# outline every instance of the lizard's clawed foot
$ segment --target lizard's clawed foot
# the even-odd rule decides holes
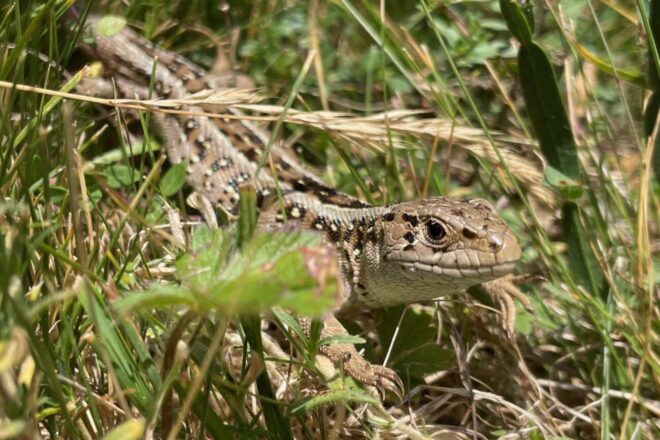
[[[342,369],[348,376],[365,385],[376,388],[383,399],[388,391],[394,394],[401,400],[405,390],[403,383],[395,371],[384,366],[371,364],[358,353],[355,346],[349,343],[336,342],[326,345],[322,345],[319,349],[319,353],[330,359],[335,366]],[[349,335],[343,326],[333,315],[323,320],[323,327],[321,331],[321,339],[339,335]],[[310,323],[308,319],[303,318],[299,320],[304,331],[309,335]]]
[[[349,376],[365,385],[375,387],[378,391],[381,397],[384,399],[388,391],[396,395],[398,399],[401,399],[405,390],[403,383],[397,373],[391,369],[381,365],[375,365],[368,362],[351,346],[351,350],[343,355],[343,366],[344,370]]]
[[[516,318],[516,309],[514,300],[518,300],[528,312],[533,313],[533,308],[531,303],[527,296],[516,286],[519,284],[542,278],[538,276],[529,274],[521,275],[514,275],[510,274],[498,279],[486,282],[481,285],[486,292],[498,303],[502,314],[502,326],[509,336],[514,334]]]

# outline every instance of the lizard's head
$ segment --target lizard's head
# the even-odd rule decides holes
[[[427,299],[501,277],[511,272],[522,253],[517,239],[509,227],[486,201],[477,199],[467,201],[439,197],[393,205],[388,212],[381,217],[382,245],[380,249],[380,271],[372,274],[370,282],[379,284],[381,288],[389,289],[393,296],[398,290],[400,295],[415,296],[417,300]]]

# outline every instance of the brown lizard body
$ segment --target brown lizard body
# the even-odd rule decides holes
[[[231,214],[237,213],[240,186],[250,184],[255,188],[262,213],[258,222],[263,229],[275,229],[284,224],[294,223],[304,228],[322,232],[337,249],[346,294],[345,303],[378,307],[429,300],[510,274],[520,256],[520,248],[514,234],[487,202],[479,199],[463,201],[443,196],[384,206],[372,206],[351,196],[339,192],[302,167],[286,150],[276,143],[269,153],[276,172],[273,176],[267,169],[259,169],[258,164],[268,142],[268,134],[246,121],[198,116],[180,116],[155,112],[153,116],[165,140],[169,159],[175,163],[187,161],[188,181],[192,188],[213,206]],[[96,36],[94,45],[85,47],[91,56],[102,61],[115,77],[119,92],[129,97],[146,97],[147,86],[153,80],[155,95],[165,98],[182,98],[202,89],[227,87],[245,80],[233,75],[208,76],[202,69],[180,56],[156,47],[127,28],[112,37]],[[335,361],[343,361],[346,372],[367,384],[393,389],[400,385],[397,375],[386,367],[368,365],[349,343],[323,347],[323,352]],[[323,336],[345,332],[337,320],[332,318],[325,323]],[[265,202],[277,192],[281,199],[269,208]],[[198,113],[207,109],[186,106],[183,110]],[[520,294],[506,288],[504,294],[520,298]]]

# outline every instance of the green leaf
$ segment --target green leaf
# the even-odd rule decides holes
[[[562,207],[562,228],[567,246],[567,251],[571,264],[572,273],[576,280],[591,291],[592,295],[597,296],[602,294],[601,289],[603,285],[603,275],[593,253],[584,229],[580,221],[579,207],[576,203],[567,202]]]
[[[280,322],[288,327],[291,332],[301,339],[306,338],[299,322],[283,309],[280,307],[274,307],[272,311],[275,316]]]
[[[645,123],[652,118],[656,118],[657,121],[658,112],[660,109],[660,92],[655,92],[648,101],[647,108],[644,115]],[[660,136],[656,136],[652,159],[651,160],[656,181],[660,182]],[[652,131],[655,126],[648,123],[645,127],[645,129]]]
[[[199,303],[190,294],[188,290],[181,287],[170,284],[162,284],[154,287],[146,291],[134,294],[130,294],[119,300],[113,303],[113,308],[119,312],[134,312],[142,309],[163,308],[174,306],[183,306],[194,307]]]
[[[530,44],[532,41],[532,37],[534,30],[534,20],[531,2],[524,2],[524,6],[521,6],[520,2],[513,0],[500,0],[500,8],[503,16],[512,35],[524,45]]]
[[[313,411],[317,408],[327,405],[342,402],[364,403],[376,405],[378,401],[361,390],[353,389],[342,389],[340,390],[332,390],[313,397],[303,399],[297,402],[292,403],[290,410],[291,415],[295,416],[299,416]]]
[[[534,327],[534,320],[532,314],[527,311],[521,307],[517,307],[517,315],[515,325],[515,332],[525,336],[530,336]]]
[[[22,438],[25,434],[26,422],[22,420],[0,419],[0,440],[12,439],[17,438]]]
[[[545,181],[551,186],[559,190],[564,199],[570,201],[574,201],[580,198],[583,193],[583,188],[579,183],[563,174],[552,166],[547,166],[544,172]]]
[[[50,187],[50,201],[53,203],[61,203],[65,198],[69,196],[70,190],[64,187],[54,185]]]
[[[595,54],[583,45],[575,41],[571,41],[573,46],[582,57],[597,67],[601,71],[613,76],[616,76],[626,81],[645,88],[646,82],[642,73],[638,70],[633,68],[627,69],[616,68],[610,63]]]
[[[541,149],[549,164],[567,176],[574,179],[578,178],[580,173],[576,147],[570,125],[559,91],[553,68],[543,50],[534,43],[521,47],[518,55],[519,69],[519,76],[528,113],[539,141]]]
[[[426,375],[450,367],[454,357],[453,352],[438,345],[433,340],[431,342],[418,346],[406,352],[397,354],[392,360],[391,366],[398,371],[404,373],[413,378],[421,379]]]
[[[166,197],[172,196],[182,188],[186,179],[186,174],[187,162],[182,162],[173,166],[166,172],[161,181],[160,186],[161,193]]]
[[[229,234],[231,234],[232,228],[213,230],[205,226],[203,226],[194,230],[191,239],[191,248],[194,255],[200,254],[209,247],[214,247],[217,249],[221,248],[225,239],[225,231]]]
[[[433,324],[433,318],[430,314],[423,311],[416,307],[412,307],[397,306],[373,311],[376,313],[378,325],[377,329],[380,340],[384,347],[388,347],[391,345],[393,336],[397,335],[392,351],[393,359],[400,353],[406,352],[428,342],[434,342],[437,332]],[[405,312],[405,316],[401,320],[401,314]]]
[[[644,130],[647,137],[651,136],[655,127],[660,106],[660,58],[658,54],[658,47],[660,44],[660,1],[656,0],[652,0],[649,5],[648,24],[647,32],[649,33],[648,40],[649,47],[648,54],[648,83],[653,92],[647,103],[644,113]],[[652,164],[656,180],[660,182],[660,135],[655,140],[655,146],[652,159]],[[642,19],[644,20],[646,14],[642,13]]]
[[[660,91],[652,93],[647,102],[646,107],[644,111],[644,133],[646,137],[650,137],[654,130],[660,108]],[[653,152],[658,154],[658,149]]]
[[[134,183],[139,181],[142,178],[141,173],[133,168],[123,164],[117,164],[106,168],[103,172],[103,174],[106,178],[107,183],[112,189],[117,189],[129,186]]]
[[[402,375],[419,379],[429,373],[447,367],[453,357],[451,352],[437,345],[436,340],[437,331],[434,324],[434,317],[423,309],[418,307],[407,307],[399,306],[383,309],[379,309],[377,313],[377,319],[379,323],[377,329],[380,340],[384,347],[389,348],[392,344],[392,338],[396,332],[397,337],[391,348],[390,366]],[[401,319],[401,314],[405,311],[405,315]]]
[[[651,0],[649,6],[649,11],[648,16],[649,18],[647,30],[649,34],[648,39],[649,46],[648,57],[648,82],[651,89],[657,92],[660,92],[660,60],[658,57],[658,47],[660,44],[660,1],[656,0]],[[641,14],[643,19],[645,14]]]
[[[580,175],[580,166],[578,161],[577,150],[568,118],[560,94],[556,78],[552,66],[542,48],[532,43],[521,48],[518,55],[519,67],[519,76],[528,113],[538,138],[542,152],[550,165],[570,179],[578,179]],[[579,219],[578,206],[570,201],[563,206],[562,224],[573,276],[594,295],[600,294],[603,278],[590,246],[586,233]],[[568,197],[574,197],[576,192],[569,188]]]
[[[145,411],[152,403],[153,394],[148,380],[146,380],[144,368],[139,363],[135,356],[135,347],[129,347],[122,331],[123,323],[115,320],[110,316],[109,311],[99,300],[96,293],[90,294],[86,292],[81,292],[78,297],[89,316],[93,318],[96,337],[93,344],[95,351],[107,355],[112,362],[113,368],[121,386],[132,390],[128,397],[141,411]]]
[[[111,15],[107,15],[98,20],[96,24],[96,33],[101,36],[110,37],[120,32],[124,27],[125,29],[127,23],[125,18],[120,16]]]
[[[211,285],[209,292],[209,299],[216,308],[257,311],[267,309],[276,304],[301,314],[318,314],[333,305],[334,299],[335,282],[325,288],[316,286],[314,279],[306,272],[304,262],[304,255],[297,250],[293,250],[275,260],[261,264],[245,264],[246,257],[240,256],[227,268],[227,272],[232,273],[232,268],[243,266],[237,277],[231,279],[221,278]]]
[[[335,335],[322,339],[318,344],[322,346],[336,344],[349,344],[356,345],[365,344],[366,340],[358,336],[348,335]]]
[[[239,205],[239,220],[238,224],[239,238],[239,245],[241,246],[251,238],[256,228],[257,220],[257,200],[255,188],[251,186],[240,187],[239,194],[240,194]]]
[[[144,419],[129,419],[129,420],[121,424],[114,428],[104,436],[101,438],[104,440],[134,440],[141,439],[144,433],[146,425]]]
[[[264,369],[259,375],[256,380],[257,388],[259,395],[267,399],[261,399],[261,403],[267,428],[274,438],[281,439],[289,439],[293,438],[289,425],[282,412],[277,400],[267,373]],[[261,336],[260,320],[258,315],[250,314],[241,316],[240,321],[245,333],[245,337],[251,348],[252,356],[258,355],[263,357],[263,346]]]

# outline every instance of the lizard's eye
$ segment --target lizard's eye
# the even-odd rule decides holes
[[[442,240],[446,236],[446,232],[445,228],[442,224],[437,221],[433,219],[426,220],[425,227],[426,235],[429,240],[433,242],[437,242]]]

